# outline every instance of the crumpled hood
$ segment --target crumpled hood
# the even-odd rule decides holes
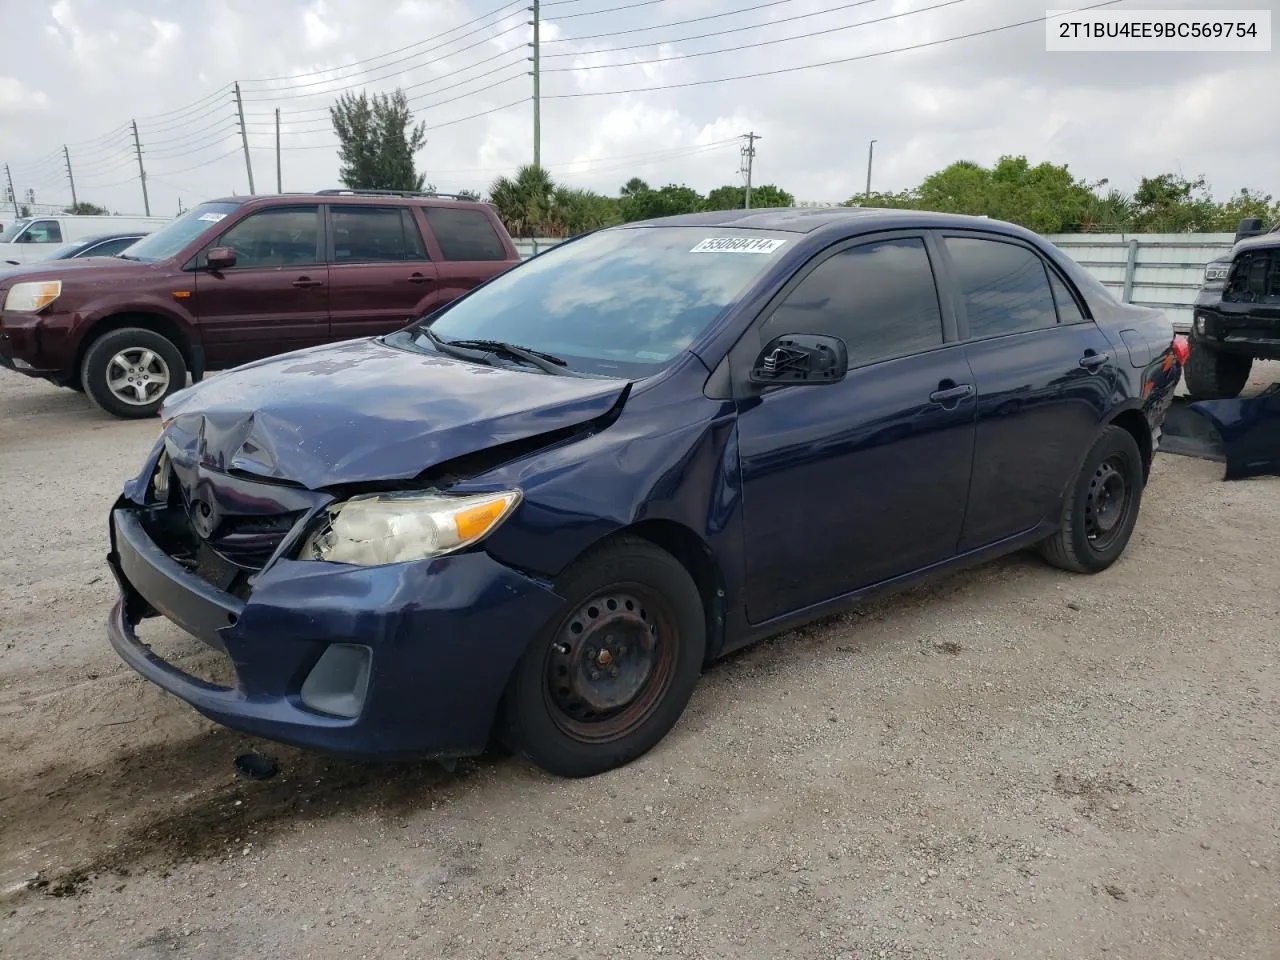
[[[493,446],[578,425],[607,414],[627,388],[626,381],[565,377],[489,367],[432,354],[400,350],[371,339],[312,348],[231,369],[169,397],[162,414],[169,424],[167,443],[196,456],[205,467],[223,472],[234,471],[299,483],[313,490],[339,484],[411,478],[434,465]]]

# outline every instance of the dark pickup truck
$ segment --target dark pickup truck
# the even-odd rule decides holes
[[[1248,381],[1254,359],[1280,359],[1280,224],[1264,232],[1260,221],[1242,220],[1230,255],[1207,265],[1204,282],[1196,298],[1190,335],[1190,353],[1184,374],[1188,391],[1196,400],[1230,399],[1239,395]]]
[[[491,205],[445,195],[326,189],[320,193],[222,199],[202,204],[114,256],[46,262],[0,270],[0,366],[85,392],[101,409],[121,418],[152,417],[170,394],[201,378],[206,369],[222,369],[310,346],[389,333],[433,311],[521,261],[516,248]]]

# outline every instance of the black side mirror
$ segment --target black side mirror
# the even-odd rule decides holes
[[[806,334],[790,334],[776,338],[766,345],[753,364],[750,373],[750,381],[757,384],[777,384],[794,383],[827,384],[841,381],[846,375],[848,364],[847,348],[843,340],[833,336]]]
[[[1266,232],[1264,222],[1259,218],[1244,218],[1239,221],[1238,228],[1236,233],[1234,242],[1238,242],[1242,239],[1260,235]]]

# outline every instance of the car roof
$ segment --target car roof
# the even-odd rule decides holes
[[[204,202],[243,205],[266,205],[283,201],[294,203],[304,201],[343,204],[369,205],[372,201],[381,204],[398,204],[437,205],[464,208],[486,208],[492,206],[482,201],[474,201],[449,194],[436,193],[364,190],[350,191],[344,189],[263,195],[246,197],[238,196],[215,198]]]
[[[653,226],[726,227],[737,229],[756,229],[807,234],[827,228],[855,228],[859,230],[932,227],[980,229],[1020,236],[1028,232],[1007,222],[982,217],[898,209],[851,207],[813,207],[809,208],[767,208],[727,210],[675,215],[622,225],[623,229]]]
[[[85,244],[126,237],[140,237],[148,235],[145,231],[132,230],[124,231],[101,233],[88,236],[70,242],[77,244]]]

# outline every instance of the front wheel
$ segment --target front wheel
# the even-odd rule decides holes
[[[1050,564],[1065,570],[1081,573],[1097,573],[1111,566],[1126,548],[1137,520],[1145,479],[1143,459],[1137,443],[1129,432],[1117,426],[1108,426],[1098,438],[1086,457],[1065,502],[1060,530],[1040,545],[1041,554]]]
[[[1253,361],[1251,357],[1220,352],[1209,347],[1202,341],[1192,340],[1189,345],[1190,351],[1184,370],[1185,381],[1188,393],[1196,400],[1234,399],[1241,393],[1248,381]]]
[[[107,332],[94,341],[86,352],[82,363],[80,381],[92,402],[105,411],[119,418],[143,418],[155,415],[166,397],[186,385],[187,369],[182,353],[169,339],[145,328],[125,328]]]
[[[554,775],[570,777],[591,776],[631,762],[653,748],[677,722],[689,700],[700,673],[706,644],[705,614],[698,589],[687,571],[674,557],[645,540],[629,537],[606,545],[576,563],[557,582],[556,591],[566,602],[544,627],[519,662],[505,697],[500,720],[502,740],[513,750]]]

